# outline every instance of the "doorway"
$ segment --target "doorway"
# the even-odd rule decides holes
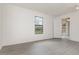
[[[67,18],[63,18],[62,21],[62,38],[69,38],[70,36],[70,17],[65,17]]]

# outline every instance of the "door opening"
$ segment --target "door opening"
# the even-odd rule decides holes
[[[69,38],[70,36],[70,17],[66,17],[68,18],[63,18],[62,21],[62,38]]]

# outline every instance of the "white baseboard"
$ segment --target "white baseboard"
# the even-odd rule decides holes
[[[32,40],[21,42],[23,41],[15,43],[10,43],[2,45],[3,47],[6,46],[14,45],[24,43],[33,42],[42,40],[53,39],[51,38],[46,38],[48,39],[44,39]]]

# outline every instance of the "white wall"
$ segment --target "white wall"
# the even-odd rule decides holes
[[[2,5],[0,3],[0,50],[2,46]]]
[[[1,5],[0,7],[0,42],[1,40]],[[0,43],[1,45],[1,41]]]
[[[61,18],[60,17],[56,17],[55,19],[54,17],[54,38],[61,38]]]
[[[75,11],[77,12],[74,12],[62,15],[57,17],[56,19],[56,21],[58,17],[58,20],[56,24],[58,24],[56,26],[60,24],[62,22],[58,23],[60,21],[61,21],[62,18],[66,16],[70,17],[70,40],[77,41],[79,41],[79,11]],[[53,33],[56,34],[56,32],[59,32],[59,35],[61,35],[61,30],[60,32],[61,28],[60,27],[56,28],[60,30],[57,30]],[[54,29],[56,29],[55,27]],[[54,26],[55,26],[55,25],[54,24]]]
[[[3,16],[4,16],[3,21],[3,30],[4,28],[3,33],[3,46],[8,45],[17,44],[27,42],[41,40],[46,39],[53,38],[53,20],[52,16],[44,14],[40,12],[34,11],[27,9],[12,5],[8,5],[4,6],[4,8],[3,13],[4,11]],[[34,16],[43,16],[44,20],[43,18],[44,31],[44,34],[40,34],[36,35],[34,31]]]

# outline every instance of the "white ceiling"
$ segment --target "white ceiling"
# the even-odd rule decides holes
[[[75,6],[75,5],[79,5],[77,2],[77,4],[75,3],[16,3],[18,4],[14,4],[25,8],[27,8],[38,11],[48,14],[53,15],[51,16],[56,16],[60,15],[71,12],[76,11]]]

